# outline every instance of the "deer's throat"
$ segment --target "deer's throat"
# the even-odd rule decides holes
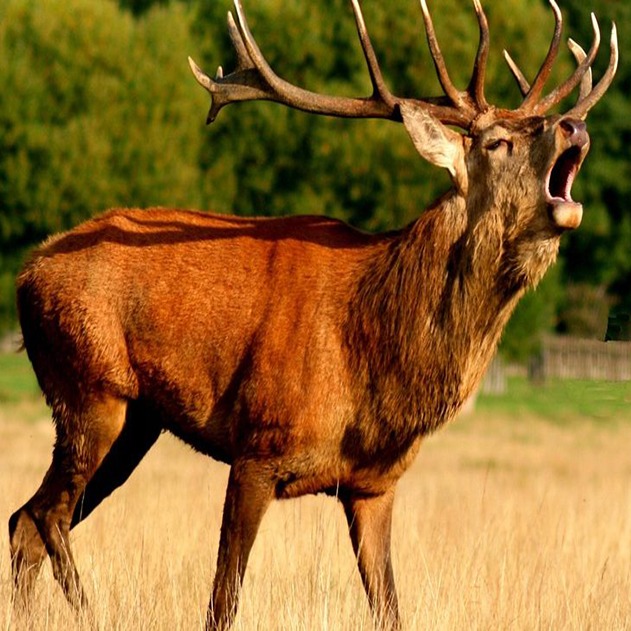
[[[357,406],[365,418],[376,417],[382,426],[414,428],[420,433],[430,432],[453,417],[481,380],[497,346],[503,329],[520,297],[540,276],[554,258],[549,247],[520,249],[507,242],[501,229],[470,230],[463,213],[453,206],[427,211],[422,218],[385,247],[368,266],[358,286],[348,316],[346,330],[349,367],[360,383]]]

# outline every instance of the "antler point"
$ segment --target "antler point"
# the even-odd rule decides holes
[[[581,58],[577,58],[579,65],[583,60],[587,56],[585,51],[580,44],[579,44],[572,38],[568,38],[568,46],[571,52],[577,57],[577,53]]]
[[[601,34],[599,24],[595,14],[592,11],[591,16],[594,33],[594,38],[597,46],[598,46],[600,42]]]
[[[188,62],[191,69],[193,73],[198,80],[199,81],[201,76],[202,77],[206,75],[205,74],[192,58],[191,56],[188,56]]]
[[[210,92],[212,92],[213,82],[211,78],[207,75],[203,71],[189,55],[188,59],[189,65],[198,83],[203,87]]]
[[[619,60],[619,51],[616,22],[612,22],[612,28],[610,42],[611,47],[612,51],[612,55],[615,59],[614,66],[613,64],[614,70],[614,74],[617,69]]]
[[[556,1],[554,0],[549,0],[549,2],[552,8],[555,13],[559,14],[561,13],[560,8]]]
[[[245,21],[243,9],[240,0],[233,0],[234,7],[237,15],[237,19],[240,26],[243,27],[243,25]]]

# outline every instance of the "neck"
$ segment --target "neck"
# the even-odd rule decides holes
[[[468,218],[464,199],[451,192],[385,245],[370,263],[359,281],[347,322],[348,344],[351,368],[361,381],[364,400],[358,402],[360,407],[368,405],[372,416],[400,431],[404,428],[417,435],[430,432],[453,416],[478,385],[495,351],[502,331],[520,297],[541,276],[556,254],[555,246],[543,248],[525,238],[512,240],[505,229],[500,209],[490,209],[472,223]]]

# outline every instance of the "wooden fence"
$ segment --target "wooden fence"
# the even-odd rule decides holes
[[[489,366],[480,387],[480,391],[484,394],[495,395],[502,395],[507,393],[507,380],[506,367],[503,360],[496,353],[496,355]]]
[[[528,368],[528,376],[531,381],[542,383],[549,378],[618,381],[631,381],[631,341],[608,341],[586,340],[567,337],[555,337],[549,336],[544,339],[541,353],[532,359]],[[474,410],[477,397],[480,392],[489,395],[504,395],[507,391],[507,374],[523,374],[521,369],[515,372],[516,367],[506,365],[498,355],[490,365],[479,389],[468,399],[461,413],[466,414]]]
[[[556,378],[567,379],[584,379],[618,381],[631,380],[631,342],[586,340],[567,337],[545,337],[540,358],[531,367],[531,376],[536,379]]]

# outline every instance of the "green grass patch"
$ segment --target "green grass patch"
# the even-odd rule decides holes
[[[514,377],[508,379],[507,393],[500,395],[479,395],[476,407],[477,412],[500,413],[518,415],[533,415],[556,423],[563,424],[582,419],[602,422],[627,420],[631,421],[631,382],[618,382],[571,380],[549,380],[544,384],[536,385],[524,378]]]
[[[0,404],[5,403],[14,403],[30,399],[34,400],[40,397],[40,391],[34,374],[31,365],[25,352],[11,353],[0,354]]]

